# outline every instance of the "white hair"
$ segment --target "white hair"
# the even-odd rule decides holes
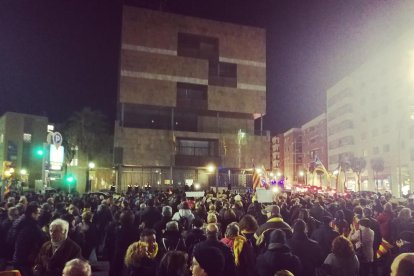
[[[66,236],[67,237],[69,229],[69,223],[66,221],[62,219],[55,219],[55,220],[51,222],[50,227],[51,230],[52,226],[59,225],[62,229],[65,232]]]
[[[66,262],[65,266],[63,270],[63,276],[70,276],[74,275],[81,276],[91,276],[92,272],[90,264],[87,262],[77,258]]]

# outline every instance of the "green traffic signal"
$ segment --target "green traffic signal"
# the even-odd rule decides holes
[[[71,184],[75,183],[76,180],[74,176],[72,175],[67,175],[65,178],[65,183],[70,185]]]
[[[36,149],[36,155],[41,156],[43,156],[44,152],[42,149],[38,149],[37,151]]]

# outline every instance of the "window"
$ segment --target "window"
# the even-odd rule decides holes
[[[177,153],[178,155],[193,156],[216,156],[218,155],[217,148],[217,141],[213,140],[191,140],[178,138],[178,144],[177,142],[178,148]]]
[[[27,133],[24,133],[23,136],[23,142],[26,143],[31,143],[31,141],[32,135]]]
[[[177,52],[178,56],[192,57],[195,58],[207,59],[211,61],[218,61],[219,54],[218,53],[218,38],[197,35],[185,33],[178,33],[178,39]]]
[[[207,109],[207,86],[184,83],[177,83],[177,107],[181,107],[195,109],[200,109],[204,110]]]
[[[209,83],[210,85],[214,85],[232,87],[237,87],[237,66],[236,64],[221,62],[211,62],[210,60],[209,65]]]

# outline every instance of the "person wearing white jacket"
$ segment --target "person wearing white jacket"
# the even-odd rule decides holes
[[[370,222],[368,219],[364,218],[359,221],[359,230],[352,229],[350,236],[350,240],[354,243],[357,250],[361,247],[361,253],[358,257],[360,262],[360,275],[370,275],[372,270],[372,266],[374,259],[374,252],[373,248],[374,236],[374,231],[369,228]]]
[[[187,202],[183,202],[181,205],[181,208],[173,215],[172,220],[180,222],[180,221],[182,218],[186,218],[188,223],[187,227],[189,228],[191,226],[192,222],[194,219],[195,218]],[[189,230],[187,229],[182,229],[185,230]]]

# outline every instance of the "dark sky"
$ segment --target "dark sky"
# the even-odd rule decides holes
[[[300,125],[325,111],[325,91],[354,69],[388,45],[413,25],[414,1],[396,0],[305,0],[301,1],[261,0],[169,0],[164,6],[165,10],[183,14],[267,28],[267,112],[264,128],[277,132]],[[119,47],[121,24],[121,0],[0,0],[0,112],[15,111],[49,116],[51,121],[62,122],[74,111],[86,106],[103,111],[111,121],[115,118],[115,103],[117,87]],[[157,7],[157,1],[130,0],[137,4]]]

